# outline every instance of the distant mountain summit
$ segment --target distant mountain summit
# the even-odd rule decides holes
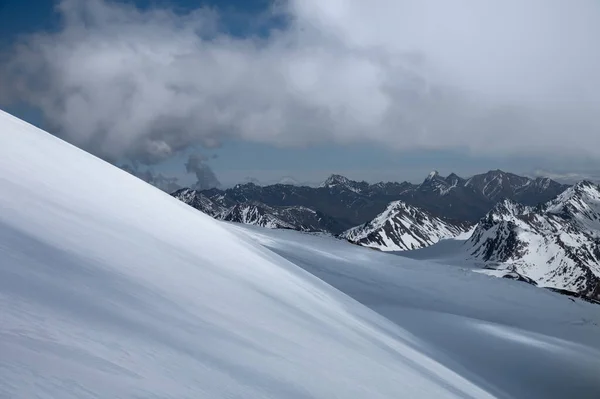
[[[454,237],[468,230],[470,226],[468,223],[455,223],[433,216],[428,212],[400,201],[396,201],[389,204],[385,211],[368,223],[351,229],[341,234],[342,238],[357,244],[385,251],[399,251],[419,249],[434,244],[442,239]]]
[[[473,234],[466,244],[466,250],[469,255],[486,263],[489,267],[517,272],[534,280],[537,284],[587,294],[595,291],[600,283],[600,187],[590,182],[582,182],[566,190],[555,199],[536,207],[525,206],[510,200],[504,200],[497,204],[478,224]]]
[[[533,179],[495,170],[465,179],[453,173],[446,177],[440,175],[437,171],[433,171],[424,181],[412,190],[405,193],[401,200],[424,209],[439,217],[475,222],[482,217],[499,201],[506,198],[520,202],[527,205],[536,205],[553,198],[569,187],[548,179]]]
[[[449,175],[451,176],[445,177],[441,176],[438,171],[432,171],[427,177],[417,188],[418,191],[425,192],[429,192],[437,194],[443,196],[447,194],[452,190],[455,189],[465,181],[461,178],[454,174]]]
[[[343,176],[334,174],[332,175],[322,183],[320,184],[318,188],[332,189],[341,190],[349,190],[359,194],[365,191],[368,191],[371,186],[370,184],[364,181],[359,182],[351,180]]]
[[[547,178],[538,178],[534,179],[504,172],[500,170],[496,170],[483,174],[474,176],[468,179],[464,184],[464,186],[473,188],[486,198],[494,203],[506,198],[528,205],[535,205],[539,203],[544,202],[557,195],[566,189],[569,185],[564,185]]]

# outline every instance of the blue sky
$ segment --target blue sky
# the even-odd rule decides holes
[[[177,155],[150,167],[154,171],[179,178],[183,184],[193,184],[193,176],[185,172],[184,162],[191,152],[199,152],[211,158],[208,162],[224,185],[231,185],[249,178],[255,178],[263,182],[273,182],[284,176],[290,176],[301,182],[317,183],[332,173],[339,173],[355,179],[363,179],[368,181],[397,180],[421,181],[433,168],[444,174],[455,172],[463,176],[498,168],[519,173],[533,175],[541,170],[557,174],[582,170],[593,171],[596,159],[583,157],[558,161],[547,154],[519,154],[523,151],[506,151],[478,153],[476,149],[457,150],[461,143],[436,150],[426,150],[416,146],[387,146],[383,140],[348,142],[327,139],[316,143],[312,141],[296,147],[280,143],[264,143],[264,139],[248,141],[238,138],[226,138],[215,148],[189,147]],[[183,14],[203,6],[211,6],[219,10],[225,32],[236,37],[263,35],[269,28],[284,26],[277,20],[271,20],[272,26],[260,26],[255,32],[252,21],[266,11],[270,4],[269,0],[137,0],[128,2],[141,9],[152,7],[168,8]],[[59,19],[54,10],[55,2],[51,0],[0,0],[0,51],[6,51],[23,35],[34,32],[51,32],[59,28]],[[3,107],[21,118],[42,127],[46,127],[41,112],[34,107],[16,102]]]

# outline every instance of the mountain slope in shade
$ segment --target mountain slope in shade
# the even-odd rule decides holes
[[[434,193],[441,196],[445,196],[451,191],[463,186],[465,181],[465,180],[453,173],[447,177],[443,177],[436,171],[432,171],[424,181],[415,189],[422,192],[429,192]]]
[[[585,294],[592,293],[600,282],[600,232],[598,228],[600,217],[600,187],[588,182],[582,182],[568,189],[556,199],[535,208],[521,205],[508,200],[502,201],[480,221],[465,248],[469,255],[497,269],[510,270],[533,279],[538,285],[558,288]]]
[[[453,173],[446,177],[440,175],[437,171],[432,172],[422,183],[411,190],[406,191],[399,199],[428,211],[436,216],[450,219],[475,222],[485,215],[497,202],[503,199],[509,199],[529,205],[536,205],[547,201],[555,197],[568,187],[549,179],[521,177],[511,173],[495,170],[464,179]]]
[[[321,212],[336,220],[340,228],[329,232],[333,234],[340,234],[344,231],[358,225],[371,221],[386,209],[389,203],[399,200],[427,211],[437,217],[474,223],[485,215],[500,199],[507,198],[529,205],[536,205],[554,198],[568,187],[548,179],[531,179],[500,171],[492,171],[465,179],[454,174],[444,177],[437,172],[432,172],[421,184],[384,182],[373,184],[355,181],[340,175],[332,175],[318,187],[296,186],[281,184],[259,186],[251,183],[241,184],[226,190],[211,189],[202,192],[207,198],[221,206],[229,208],[236,204],[251,202],[273,207],[292,206],[301,206]]]
[[[566,187],[548,179],[531,179],[500,171],[491,171],[465,180],[453,173],[445,177],[434,171],[419,185],[408,183],[377,183],[357,182],[340,175],[332,175],[317,188],[284,184],[261,186],[252,183],[240,184],[226,190],[212,189],[198,192],[188,189],[179,190],[171,195],[216,218],[276,228],[289,228],[301,231],[317,231],[337,235],[378,218],[390,203],[398,200],[428,212],[430,217],[473,224],[488,212],[496,202],[497,198],[523,199],[526,204],[533,205],[553,198]],[[369,241],[382,248],[397,245],[396,250],[417,247],[438,241],[440,237],[447,237],[444,232],[426,239],[421,233],[410,233],[418,237],[414,243],[401,244],[403,233],[393,233],[390,225],[388,232],[396,237],[372,237]],[[423,234],[429,227],[423,226]]]
[[[227,201],[223,198],[215,197],[215,202],[201,192],[187,188],[174,192],[172,196],[189,205],[219,220],[247,224],[276,229],[281,228],[309,232],[319,232],[328,233],[339,230],[341,228],[336,220],[320,212],[301,206],[283,206],[275,207],[252,201],[243,202],[227,207]]]
[[[292,223],[288,223],[276,216],[278,212],[274,212],[273,209],[262,204],[244,203],[246,204],[237,204],[225,212],[219,217],[221,220],[239,223],[255,225],[268,228],[301,229],[303,226],[296,226]]]
[[[370,222],[342,233],[341,237],[360,245],[386,251],[399,251],[419,249],[433,244],[443,239],[458,236],[469,228],[469,224],[454,224],[448,221],[438,218],[423,210],[407,204],[401,201],[396,201],[389,204],[387,209]]]
[[[270,228],[279,228],[290,229],[307,232],[319,232],[328,233],[339,228],[336,221],[328,216],[308,208],[299,206],[279,207],[270,207],[263,204],[249,203],[243,203],[234,206],[219,216],[218,219],[228,221]]]
[[[130,175],[23,122],[0,111],[0,193],[0,228],[0,398],[291,398],[396,398],[399,394],[421,398],[490,398],[494,397],[424,353],[426,344],[402,328],[273,252]]]
[[[512,173],[507,173],[500,170],[495,170],[482,174],[476,175],[468,179],[464,184],[465,187],[471,187],[490,201],[495,203],[503,199],[509,199],[527,205],[536,205],[547,201],[564,191],[568,186],[556,182],[548,178],[538,178],[534,179],[517,175]]]
[[[186,188],[175,191],[172,196],[185,203],[202,212],[214,217],[221,215],[227,211],[227,208],[213,201],[199,191],[188,188]]]

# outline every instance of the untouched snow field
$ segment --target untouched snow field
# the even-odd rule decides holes
[[[413,335],[267,249],[140,180],[21,121],[0,111],[0,398],[342,398],[487,398],[493,395],[423,353],[421,342]]]
[[[29,125],[0,111],[0,398],[396,398],[600,398],[600,308],[515,282],[497,279],[453,267],[406,259],[359,247],[327,237],[218,222],[132,176]]]
[[[600,306],[576,300],[520,282],[483,275],[470,269],[405,258],[364,248],[328,237],[317,237],[292,231],[275,231],[230,223],[230,229],[250,237],[384,316],[419,338],[422,351],[497,396],[505,398],[600,398]],[[447,240],[448,252],[462,240]],[[428,252],[426,248],[410,253]]]

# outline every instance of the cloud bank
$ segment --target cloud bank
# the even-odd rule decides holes
[[[197,181],[193,188],[197,190],[205,190],[213,188],[220,188],[221,184],[213,171],[206,162],[208,158],[198,154],[193,154],[188,157],[188,160],[185,164],[186,172],[195,174]]]
[[[192,146],[217,147],[225,139],[238,139],[281,146],[304,146],[321,142],[349,143],[372,142],[400,150],[425,149],[457,149],[483,154],[553,156],[557,154],[600,157],[600,45],[600,3],[596,0],[459,0],[447,1],[425,0],[292,0],[276,4],[269,16],[286,18],[288,24],[265,35],[245,37],[227,35],[215,10],[201,9],[185,14],[159,9],[142,10],[105,0],[61,0],[56,7],[63,21],[59,31],[26,36],[3,60],[0,67],[0,104],[23,101],[41,109],[51,130],[69,141],[109,160],[128,158],[148,165],[162,161]]]

